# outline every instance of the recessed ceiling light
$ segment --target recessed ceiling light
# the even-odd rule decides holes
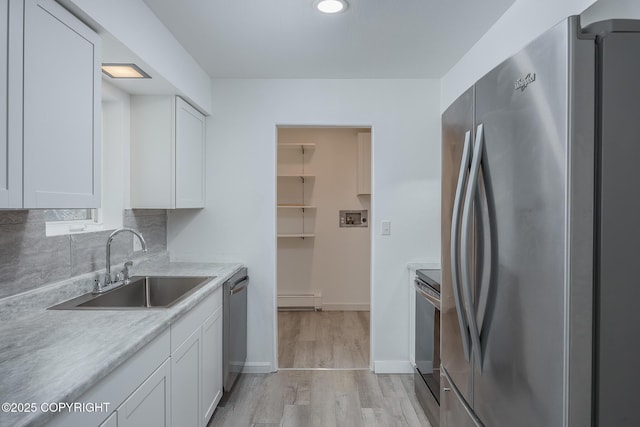
[[[107,75],[112,78],[151,78],[148,74],[135,64],[103,63],[102,66],[102,71]]]
[[[343,12],[348,8],[348,3],[344,0],[316,0],[315,6],[320,12],[328,14],[333,14]]]

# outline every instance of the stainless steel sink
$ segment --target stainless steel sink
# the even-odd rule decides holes
[[[124,285],[100,295],[89,293],[48,308],[55,310],[63,310],[132,309],[166,308],[175,304],[191,294],[216,276],[202,277],[188,277],[132,276],[129,284]]]

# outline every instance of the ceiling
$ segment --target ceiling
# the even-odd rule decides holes
[[[216,78],[439,78],[451,68],[496,21],[515,0],[349,0],[350,6],[346,12],[334,15],[325,15],[315,11],[312,0],[143,0],[210,76]]]

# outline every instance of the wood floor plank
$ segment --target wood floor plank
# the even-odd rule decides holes
[[[265,374],[254,374],[252,375],[240,375],[228,399],[223,406],[219,406],[216,410],[209,424],[210,427],[233,427],[241,425],[248,426],[252,424],[252,418],[258,401],[262,394],[255,391],[261,389],[262,384],[269,375]]]
[[[377,375],[370,371],[337,371],[282,371],[271,374],[242,374],[225,403],[216,410],[209,426],[216,427],[259,426],[263,427],[279,425],[288,426],[340,427],[345,426],[379,426],[383,427],[396,426],[430,426],[415,397],[412,381],[412,375],[395,375],[391,374]]]
[[[370,339],[369,334],[369,312],[361,312],[324,311],[316,312],[294,312],[280,311],[278,315],[278,355],[280,368],[337,368],[341,369],[364,368],[369,368]]]
[[[383,395],[377,377],[369,371],[357,371],[356,375],[357,381],[357,387],[362,408],[383,408]]]
[[[363,423],[365,427],[387,427],[392,425],[389,417],[385,409],[381,408],[363,408],[362,413]]]
[[[284,405],[284,399],[285,385],[289,376],[283,375],[269,375],[260,386],[260,394],[251,422],[254,423],[280,423],[283,417]]]
[[[320,427],[337,427],[335,401],[335,392],[333,388],[333,379],[330,371],[313,371],[311,375],[310,414],[310,425]]]
[[[310,409],[308,405],[286,405],[284,409],[283,419],[280,425],[283,427],[302,427],[310,425]]]
[[[407,397],[410,402],[419,420],[421,425],[431,426],[429,421],[427,418],[425,413],[417,399],[415,394],[414,375],[402,375],[400,378],[405,389],[407,393]]]
[[[338,391],[336,394],[336,422],[338,426],[343,426],[358,427],[363,426],[362,414],[362,410],[357,392],[353,391]]]

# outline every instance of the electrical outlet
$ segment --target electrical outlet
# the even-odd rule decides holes
[[[391,233],[391,221],[387,220],[385,220],[381,222],[381,235],[390,235]]]

